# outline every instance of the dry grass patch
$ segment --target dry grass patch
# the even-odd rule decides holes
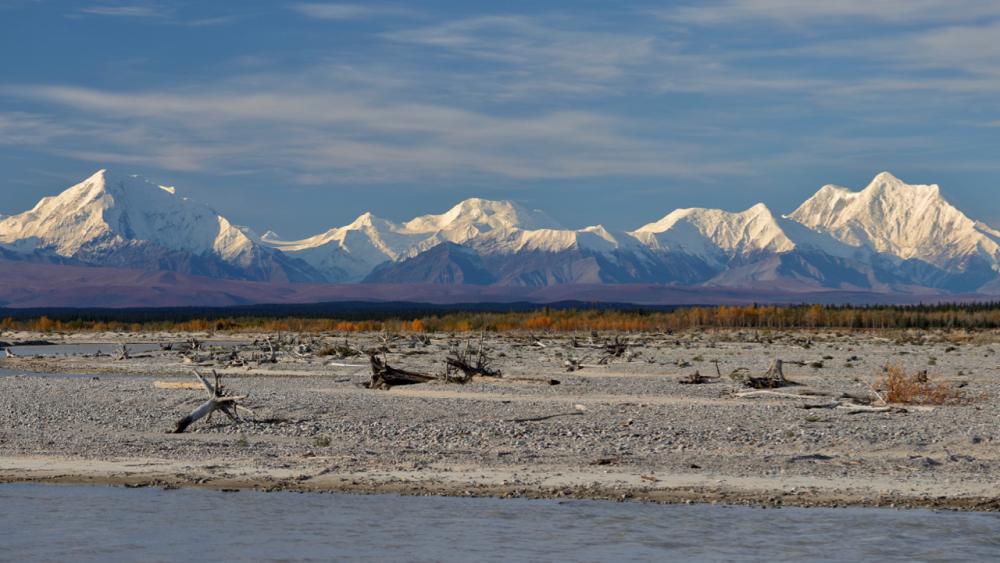
[[[967,402],[967,396],[957,385],[945,382],[934,382],[930,380],[925,370],[912,373],[908,373],[899,365],[891,364],[886,366],[884,376],[879,382],[877,386],[880,397],[885,403],[896,404],[927,405],[938,405],[957,404]]]

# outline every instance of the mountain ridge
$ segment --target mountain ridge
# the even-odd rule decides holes
[[[891,293],[992,291],[1000,285],[1000,232],[967,216],[944,199],[937,184],[908,184],[885,171],[860,190],[826,184],[788,215],[775,214],[763,202],[737,212],[706,208],[676,209],[632,231],[609,230],[600,225],[568,229],[541,211],[512,202],[469,198],[438,214],[426,214],[399,223],[364,212],[352,222],[300,240],[284,240],[270,230],[261,237],[210,208],[180,195],[174,187],[156,185],[142,178],[103,169],[56,196],[44,198],[31,210],[0,218],[0,246],[6,258],[175,272],[227,279],[272,282],[462,284],[540,287],[567,284],[652,284],[744,288],[781,287],[793,292],[826,289]]]

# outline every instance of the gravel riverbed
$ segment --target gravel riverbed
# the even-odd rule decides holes
[[[4,335],[6,341],[48,340],[58,344],[182,342],[196,336],[202,349],[187,354],[205,370],[220,369],[226,388],[246,399],[256,414],[235,425],[219,414],[179,435],[166,432],[205,398],[204,390],[163,388],[154,382],[194,382],[191,363],[176,349],[145,351],[122,361],[106,355],[70,354],[13,357],[0,361],[0,481],[100,482],[139,485],[546,497],[614,498],[675,502],[721,502],[775,505],[838,505],[923,506],[986,510],[1000,509],[1000,375],[995,334],[923,333],[868,334],[803,332],[702,332],[626,335],[629,351],[600,365],[603,344],[615,335],[487,335],[484,344],[504,378],[477,378],[464,385],[434,381],[376,392],[361,386],[368,378],[367,358],[318,355],[319,350],[346,345],[360,350],[384,344],[379,334],[282,337],[300,342],[281,348],[274,363],[258,363],[265,335],[130,334]],[[855,413],[846,409],[802,408],[848,394],[866,397],[888,363],[927,372],[932,379],[962,385],[963,404]],[[444,372],[444,358],[462,336],[432,335],[426,339],[407,335],[389,342],[388,362],[395,367],[426,373]],[[725,376],[740,366],[762,374],[776,357],[785,361],[785,375],[799,385],[778,390],[809,396],[736,396],[746,390]],[[724,377],[699,386],[679,383],[694,371]],[[584,368],[567,373],[567,359],[582,361]]]

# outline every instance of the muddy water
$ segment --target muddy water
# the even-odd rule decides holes
[[[612,561],[719,560],[798,561],[806,560],[929,561],[995,560],[1000,559],[1000,514],[873,509],[768,509],[703,505],[666,506],[592,501],[545,501],[327,494],[232,492],[18,484],[0,486],[0,560],[147,561],[224,559],[233,560],[506,561]]]

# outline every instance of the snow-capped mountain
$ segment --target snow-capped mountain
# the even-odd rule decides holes
[[[558,228],[558,224],[541,211],[529,210],[511,202],[486,200],[473,198],[461,202],[443,214],[420,216],[401,224],[379,218],[371,213],[363,214],[349,224],[299,241],[283,241],[275,236],[264,236],[262,242],[291,256],[300,258],[324,273],[329,282],[353,282],[361,280],[380,264],[409,258],[443,243],[461,244],[481,240],[489,234],[521,232],[525,229]]]
[[[760,203],[744,211],[735,213],[716,209],[693,208],[675,210],[658,221],[645,225],[633,233],[654,250],[669,251],[695,255],[721,264],[732,258],[753,256],[762,253],[784,253],[795,249],[795,244],[778,224],[774,216],[764,204]]]
[[[632,232],[610,232],[600,226],[577,230],[500,228],[469,239],[462,246],[475,250],[480,258],[474,278],[500,284],[605,283],[643,282],[741,287],[832,288],[877,291],[929,289],[974,292],[997,278],[999,232],[970,219],[944,200],[936,186],[908,185],[887,173],[880,174],[860,193],[827,185],[789,216],[777,216],[762,203],[740,212],[698,208],[679,209]],[[368,281],[420,281],[414,273],[430,270],[410,263],[424,261],[454,270],[458,264],[441,260],[451,252],[386,262],[369,275]],[[483,276],[480,271],[492,272],[494,277]]]
[[[175,188],[155,185],[138,176],[118,175],[103,169],[54,197],[43,198],[32,210],[0,220],[0,243],[18,254],[49,255],[87,264],[176,271],[237,279],[304,281],[310,280],[310,268],[261,245],[252,231],[235,225],[208,207],[178,195]]]
[[[880,278],[892,283],[968,292],[976,291],[996,278],[1000,269],[1000,232],[971,219],[944,199],[938,185],[909,185],[887,172],[882,172],[864,189],[856,192],[844,187],[826,185],[787,217],[810,229],[828,235],[870,257],[868,261],[877,272]]]
[[[984,224],[972,220],[944,199],[938,185],[909,185],[887,172],[882,172],[863,190],[857,192],[828,184],[787,217],[809,228],[827,234],[848,245],[903,260],[919,260],[943,269],[964,269],[972,258],[982,259],[994,267],[1000,263],[1000,233]]]
[[[443,212],[396,223],[367,212],[348,224],[302,240],[287,241],[270,230],[260,238],[205,206],[178,195],[174,188],[158,186],[135,176],[118,176],[103,170],[57,196],[43,199],[31,211],[0,219],[0,258],[178,271],[215,277],[256,280],[538,286],[572,283],[637,283],[785,290],[831,289],[888,292],[1000,292],[1000,232],[967,217],[943,198],[937,185],[909,185],[883,172],[861,191],[826,185],[788,216],[777,215],[762,203],[739,212],[699,208],[675,210],[633,231],[612,231],[599,225],[567,230],[544,213],[512,202],[468,199]]]

